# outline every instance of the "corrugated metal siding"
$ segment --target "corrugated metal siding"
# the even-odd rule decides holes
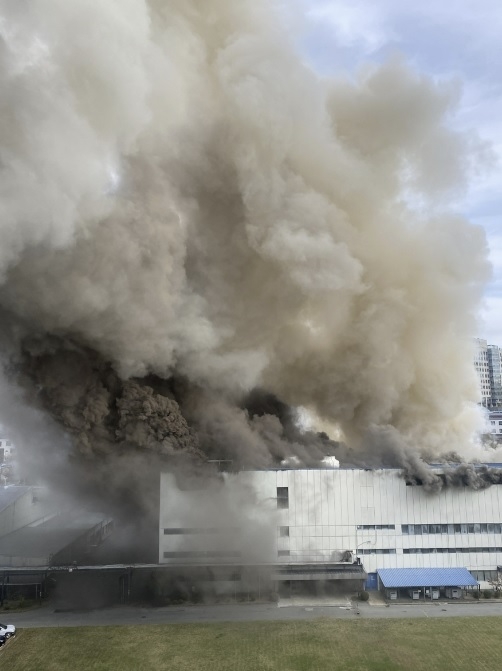
[[[377,572],[383,584],[386,588],[395,587],[423,587],[440,586],[445,587],[449,586],[453,587],[476,586],[479,584],[466,568],[419,568],[415,569],[411,568],[405,568],[403,569],[378,569]]]

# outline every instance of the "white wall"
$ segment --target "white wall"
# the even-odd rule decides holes
[[[220,476],[207,481],[199,481],[194,488],[180,489],[174,476],[165,472],[161,475],[160,492],[159,539],[159,562],[174,564],[257,564],[274,562],[277,554],[276,538],[277,528],[276,489],[272,488],[272,495],[264,499],[254,484],[254,472]]]
[[[447,567],[464,566],[471,569],[491,570],[502,564],[502,552],[475,552],[474,548],[502,548],[502,532],[404,534],[400,525],[435,524],[502,524],[502,486],[495,485],[479,492],[463,488],[448,488],[437,494],[428,494],[421,486],[407,486],[397,470],[374,471],[326,469],[322,470],[293,470],[248,472],[231,476],[233,483],[245,482],[247,488],[252,485],[263,511],[265,503],[275,529],[273,554],[277,563],[291,563],[340,561],[345,550],[356,551],[368,572],[374,572],[378,568],[409,567]],[[163,527],[178,526],[175,510],[162,489],[161,494],[160,562],[164,550],[178,540],[163,535]],[[411,548],[474,549],[470,552],[426,554],[406,554],[403,550]],[[288,487],[289,508],[276,510],[277,487]],[[363,525],[394,525],[396,529],[357,529]],[[192,538],[193,548],[205,546],[208,540],[200,536]],[[289,537],[280,537],[280,526],[289,527]],[[244,523],[251,534],[253,522],[248,515]],[[210,525],[219,525],[217,518]],[[187,500],[184,507],[191,507]],[[382,554],[386,550],[393,554]]]
[[[493,486],[479,493],[465,488],[448,488],[437,494],[428,494],[421,486],[407,486],[399,471],[391,470],[374,471],[354,470],[297,470],[254,474],[259,486],[268,490],[270,496],[274,486],[287,486],[289,491],[289,509],[279,511],[281,525],[289,526],[290,538],[278,538],[278,550],[289,550],[290,556],[282,561],[298,562],[338,560],[343,550],[357,550],[368,572],[372,572],[379,568],[432,566],[437,567],[466,566],[470,568],[491,569],[502,563],[502,552],[464,552],[429,554],[405,554],[403,550],[413,548],[502,548],[502,533],[445,533],[417,535],[403,534],[400,525],[437,524],[502,523],[502,486]],[[363,525],[393,525],[396,529],[357,529]],[[372,554],[379,550],[394,550],[396,554]]]

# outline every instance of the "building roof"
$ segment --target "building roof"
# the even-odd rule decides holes
[[[100,513],[81,512],[77,513],[70,513],[58,515],[42,523],[34,523],[12,532],[1,539],[0,552],[0,557],[14,557],[37,558],[44,560],[62,550],[88,532],[109,520],[106,516]]]
[[[245,469],[239,472],[254,472],[300,471],[343,472],[351,471],[362,472],[383,472],[387,473],[394,472],[399,474],[403,472],[403,467],[381,465],[367,466],[363,466],[347,465],[342,463],[336,467],[320,463],[315,465],[309,466],[302,464],[283,464],[258,468]],[[502,468],[502,462],[432,462],[431,463],[423,462],[423,466],[429,468],[432,473],[454,470],[460,466],[469,466],[475,469],[491,469],[498,470]],[[221,464],[233,463],[221,460]],[[500,413],[502,416],[502,409]]]
[[[28,486],[7,485],[7,486],[0,487],[0,511],[8,507],[19,498],[31,490],[32,488]]]
[[[383,584],[387,588],[424,587],[455,587],[478,586],[478,583],[466,568],[405,568],[401,569],[377,569],[377,572]]]

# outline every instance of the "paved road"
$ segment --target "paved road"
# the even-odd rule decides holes
[[[344,606],[298,607],[279,608],[274,604],[256,604],[147,608],[123,606],[83,612],[56,612],[50,607],[19,613],[12,613],[7,619],[19,628],[74,626],[131,625],[152,624],[217,622],[299,620],[308,620],[323,617],[346,619],[373,618],[407,618],[479,616],[502,616],[502,603],[480,603],[454,604],[444,603],[424,605],[409,605],[373,606],[361,604],[357,615],[357,608]]]

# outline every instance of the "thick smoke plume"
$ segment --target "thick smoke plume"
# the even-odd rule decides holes
[[[36,403],[62,424],[80,455],[108,457],[111,449],[169,455],[184,453],[234,461],[240,466],[266,465],[292,454],[305,463],[337,450],[324,435],[300,435],[285,408],[302,406],[341,431],[354,452],[377,450],[391,431],[396,463],[413,454],[465,448],[479,420],[469,405],[478,394],[470,343],[482,287],[489,273],[483,232],[447,209],[448,198],[465,187],[469,173],[487,154],[475,138],[453,133],[447,125],[458,98],[458,88],[428,80],[397,59],[362,71],[356,79],[321,80],[301,62],[279,4],[263,0],[127,0],[93,3],[86,0],[0,3],[1,167],[0,194],[0,302],[11,353],[9,368]],[[279,398],[284,405],[267,411],[252,390],[262,398]]]

